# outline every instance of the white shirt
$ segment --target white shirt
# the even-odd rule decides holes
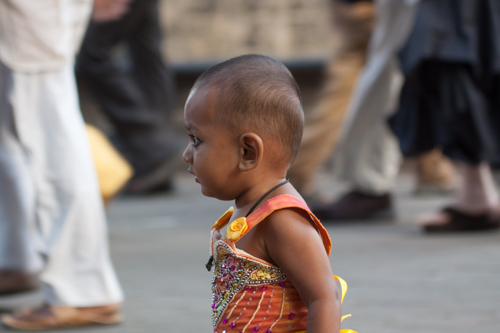
[[[59,70],[71,63],[79,46],[89,18],[92,7],[92,0],[0,0],[0,60],[13,71],[34,73]]]

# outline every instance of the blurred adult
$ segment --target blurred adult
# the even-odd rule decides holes
[[[178,141],[173,129],[171,114],[174,96],[174,86],[172,78],[162,59],[161,48],[162,37],[159,20],[159,0],[101,0],[96,2],[92,20],[85,35],[80,52],[77,58],[76,71],[78,79],[92,94],[103,112],[113,125],[115,133],[114,140],[118,148],[134,167],[135,175],[126,187],[127,192],[144,193],[171,189],[172,170],[181,159],[182,146]],[[125,69],[116,58],[117,50],[121,46],[126,46],[129,69]]]
[[[297,157],[288,174],[290,179],[323,219],[331,220],[376,217],[383,213],[392,213],[392,201],[390,196],[400,164],[400,156],[396,144],[385,123],[387,114],[394,110],[398,93],[399,69],[396,59],[399,42],[393,38],[401,38],[393,29],[405,28],[411,21],[398,20],[390,16],[400,11],[408,18],[409,5],[384,1],[352,0],[333,0],[332,5],[334,32],[338,37],[339,43],[328,67],[327,79],[318,104],[306,118],[303,140]],[[417,192],[442,191],[451,189],[454,172],[452,165],[436,150],[419,156],[417,160]],[[337,161],[335,168],[340,177],[352,187],[336,201],[324,204],[314,188],[314,176],[318,168],[331,156],[335,150]],[[376,33],[372,34],[374,20],[377,24]],[[383,34],[391,34],[388,38]]]
[[[332,0],[331,5],[331,13],[333,22],[333,32],[338,41],[337,45],[326,70],[327,77],[317,105],[311,111],[307,113],[302,141],[298,154],[287,175],[296,188],[308,199],[314,199],[314,177],[319,166],[325,163],[332,153],[336,145],[345,113],[348,108],[357,79],[365,64],[367,51],[372,29],[374,17],[374,5],[372,1],[366,0]]]
[[[340,141],[336,151],[335,170],[340,178],[350,184],[351,190],[337,201],[322,207],[317,207],[315,213],[324,219],[349,218],[364,214],[377,214],[384,213],[392,207],[390,194],[400,167],[401,158],[395,137],[390,132],[386,122],[386,116],[395,110],[402,80],[397,59],[397,52],[406,40],[412,26],[417,0],[375,0],[376,14],[375,25],[368,51],[368,59],[354,92],[350,109],[344,122]]]
[[[74,56],[92,8],[90,0],[60,0],[54,1],[0,0],[0,279],[0,295],[33,289],[35,275],[39,274],[44,298],[44,305],[1,317],[1,322],[8,327],[23,330],[34,330],[100,324],[113,324],[121,321],[120,308],[123,296],[109,257],[105,215],[83,122],[80,113],[74,76]]]
[[[440,146],[446,155],[459,163],[463,179],[454,202],[439,213],[421,218],[420,223],[428,232],[496,229],[500,227],[500,207],[499,197],[489,166],[490,162],[499,163],[500,156],[500,2],[496,0],[458,0],[454,1],[436,0],[422,0],[416,16],[416,23],[406,44],[399,55],[406,80],[402,90],[400,107],[391,120],[391,124],[400,141],[401,150],[405,156],[413,156]]]
[[[402,47],[413,24],[413,16],[417,1],[413,0],[375,0],[375,25],[368,47],[367,61],[354,90],[346,117],[343,121],[340,139],[335,150],[334,169],[339,178],[349,183],[351,189],[334,202],[312,204],[311,209],[320,219],[331,220],[371,217],[391,213],[392,202],[390,193],[395,183],[395,178],[399,171],[401,158],[395,138],[390,132],[385,117],[395,109],[399,90],[402,82],[397,60],[397,51]]]

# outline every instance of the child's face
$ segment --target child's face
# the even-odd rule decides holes
[[[196,182],[200,183],[202,193],[207,196],[217,198],[221,200],[234,200],[238,195],[236,185],[233,177],[238,170],[238,156],[239,148],[237,139],[230,136],[225,126],[216,123],[215,118],[216,106],[214,102],[214,93],[210,94],[210,87],[201,87],[191,92],[185,106],[184,115],[186,128],[190,137],[189,143],[183,155],[184,161],[189,164],[188,171],[195,176]]]

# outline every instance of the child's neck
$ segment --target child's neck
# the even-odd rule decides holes
[[[266,193],[276,186],[285,181],[285,177],[274,177],[263,181],[261,181],[257,184],[251,187],[235,199],[235,205],[238,210],[247,211],[264,196],[271,198],[276,196],[276,192],[278,192],[279,188],[266,195]]]

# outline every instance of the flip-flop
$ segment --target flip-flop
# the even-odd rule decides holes
[[[93,311],[86,311],[79,308],[59,306],[53,306],[45,304],[40,307],[22,310],[12,314],[1,315],[0,320],[6,329],[13,330],[40,331],[65,328],[72,328],[88,326],[111,325],[115,325],[121,323],[123,319],[120,313],[118,305],[101,306],[99,310]]]
[[[473,215],[462,212],[452,207],[445,207],[441,211],[449,216],[449,223],[438,225],[431,225],[423,226],[424,231],[431,233],[446,232],[474,231],[491,230],[500,228],[500,217],[494,217],[490,214],[486,213],[479,215]]]

